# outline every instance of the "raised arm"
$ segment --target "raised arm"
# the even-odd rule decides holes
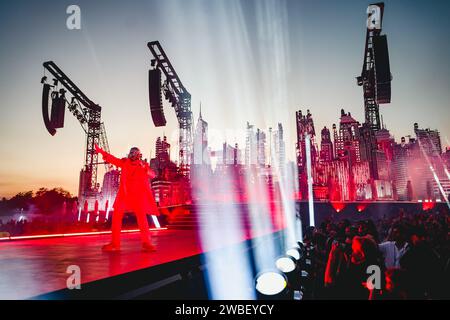
[[[96,144],[95,143],[95,148],[96,152],[101,154],[104,161],[113,165],[117,167],[122,167],[123,165],[123,160],[116,157],[108,153],[102,149]]]

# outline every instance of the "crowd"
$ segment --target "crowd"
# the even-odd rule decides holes
[[[348,220],[336,221],[327,220],[317,228],[310,227],[306,232],[304,242],[313,249],[314,257],[313,261],[314,299],[368,299],[372,300],[397,299],[450,299],[450,291],[447,287],[450,283],[449,269],[450,253],[449,243],[450,237],[449,233],[450,217],[448,212],[427,212],[417,213],[400,210],[396,215],[375,221],[365,220],[352,223]],[[370,275],[376,275],[377,270],[381,276],[378,282]]]

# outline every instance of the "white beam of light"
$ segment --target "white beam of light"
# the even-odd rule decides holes
[[[289,198],[295,193],[295,189],[293,181],[282,179],[280,185],[280,191],[282,203],[283,216],[285,220],[286,227],[285,238],[285,247],[290,248],[296,245],[298,241],[302,241],[303,237],[302,232],[302,227],[300,217],[297,218],[295,204],[295,200]],[[297,167],[295,165],[293,177],[298,177]]]
[[[206,272],[206,279],[208,286],[209,298],[214,300],[235,299],[251,300],[255,299],[255,293],[251,290],[253,286],[253,276],[251,270],[249,257],[242,242],[245,238],[245,236],[238,208],[232,201],[225,203],[211,203],[203,197],[205,194],[200,191],[193,195],[197,198],[199,229],[202,249],[207,267]],[[193,183],[199,184],[208,189],[213,190],[214,183],[206,176],[198,175],[192,170],[192,175]],[[232,186],[226,181],[231,181],[232,177],[226,172],[223,182],[223,186],[225,193],[230,194],[232,191]]]
[[[446,169],[448,168],[444,168],[444,170],[446,174],[448,179],[450,180],[450,174],[448,170]]]
[[[207,111],[209,103],[212,107],[219,102],[211,99],[218,97],[226,103],[227,108],[215,109],[216,116],[232,119],[232,123],[225,127],[226,123],[209,122],[217,130],[240,130],[247,121],[264,131],[270,126],[275,126],[277,122],[292,124],[288,100],[290,72],[288,14],[286,1],[278,0],[259,1],[249,3],[238,0],[208,2],[208,10],[205,10],[204,1],[193,1],[185,6],[168,2],[161,15],[166,17],[165,21],[178,21],[176,28],[179,39],[172,47],[173,52],[184,52],[185,48],[192,45],[192,29],[178,27],[184,24],[191,26],[203,35],[196,45],[199,58],[203,63],[203,69],[191,63],[178,72],[189,82],[189,74],[195,75],[191,83],[201,83],[201,79],[207,79],[207,85],[211,90],[201,93]],[[238,199],[228,200],[228,204],[207,204],[199,191],[197,199],[200,228],[201,243],[204,253],[222,246],[221,254],[205,253],[210,299],[255,299],[254,286],[254,278],[247,253],[236,245],[231,249],[231,243],[237,244],[244,239],[247,226],[243,226],[238,206],[234,204]],[[267,202],[267,190],[265,190],[264,204],[249,204],[252,236],[266,230],[271,222],[266,211],[271,212]],[[261,253],[255,252],[257,268],[258,270],[270,260],[273,268],[274,261],[268,253],[271,249],[263,250],[267,244],[255,243]],[[226,194],[233,193],[233,185],[228,182],[235,180],[234,176],[224,177],[221,182],[220,191]],[[218,189],[214,184],[202,177],[194,175],[193,179],[199,178],[208,191]],[[295,210],[291,209],[289,214],[292,218],[292,223],[289,227],[295,230]],[[289,194],[285,194],[285,207],[293,208],[289,201]],[[217,70],[212,78],[206,71],[208,67]],[[243,147],[245,140],[238,135],[233,139],[240,139],[239,145]],[[172,22],[164,27],[168,30],[174,30],[174,26]],[[220,70],[216,69],[217,59],[221,60]],[[261,40],[254,43],[255,35]],[[217,52],[226,52],[221,56],[217,56]],[[221,147],[224,140],[217,140]],[[191,92],[200,93],[193,87]],[[252,7],[252,11],[248,13],[248,6]],[[212,138],[208,143],[214,146]],[[249,13],[253,20],[248,20]],[[212,25],[208,21],[215,21]]]
[[[274,118],[283,123],[285,139],[289,140],[289,133],[292,125],[289,104],[289,75],[291,68],[288,10],[287,2],[283,0],[254,1],[255,24],[259,41],[258,41],[254,50],[261,53],[256,61],[255,72],[258,76],[263,95],[254,98],[262,109],[268,112],[255,112],[252,116],[256,118],[262,115],[269,126],[275,126]],[[281,202],[281,212],[286,226],[284,239],[286,248],[295,245],[297,240],[302,238],[301,225],[296,216],[295,207],[295,201],[292,197],[295,189],[290,180],[279,175]],[[286,153],[294,152],[288,143]],[[272,168],[277,160],[273,159]],[[262,64],[266,68],[258,68]],[[271,152],[272,156],[276,152]]]
[[[160,228],[160,224],[156,216],[155,215],[151,215],[152,219],[153,222],[156,228]]]
[[[433,167],[430,164],[430,169],[432,172],[434,178],[443,197],[446,202],[446,203],[450,210],[450,205],[449,200],[445,192],[437,175]]]
[[[430,170],[432,173],[433,177],[436,182],[441,193],[443,197],[446,202],[447,205],[450,209],[450,205],[449,200],[446,194],[436,173],[428,156],[424,149],[423,144],[422,144],[420,139],[418,139],[418,141],[420,149],[426,160]],[[432,143],[431,139],[429,139],[431,143]],[[435,149],[433,143],[433,149]],[[440,159],[442,163],[442,159],[440,157]]]
[[[253,172],[248,172],[246,178],[246,189],[247,187],[249,197],[247,205],[250,217],[250,226],[252,241],[254,245],[254,254],[257,268],[257,272],[272,267],[276,256],[275,251],[274,243],[272,238],[268,239],[263,238],[263,235],[273,232],[273,227],[270,219],[272,214],[269,201],[268,192],[265,184],[262,180],[262,175],[265,173],[257,171]]]
[[[312,177],[311,156],[311,145],[310,147],[311,142],[310,135],[306,133],[305,140],[306,153],[307,167],[308,191],[309,216],[310,220],[310,226],[315,226],[314,212],[313,193],[313,186],[312,188],[313,181]]]

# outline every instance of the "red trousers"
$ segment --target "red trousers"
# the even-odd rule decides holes
[[[114,211],[112,219],[112,244],[115,246],[120,246],[120,236],[122,227],[122,223],[124,212],[122,211]],[[146,214],[141,212],[135,212],[137,220],[141,235],[141,239],[142,243],[150,243],[150,233]]]

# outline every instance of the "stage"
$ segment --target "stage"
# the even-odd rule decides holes
[[[122,234],[122,247],[120,252],[108,253],[101,251],[101,246],[110,241],[110,234],[50,238],[8,241],[0,242],[0,299],[43,299],[90,298],[89,290],[95,292],[93,298],[108,298],[109,286],[124,287],[123,283],[147,281],[147,284],[158,281],[174,274],[182,274],[200,266],[202,260],[201,256],[203,252],[199,238],[198,230],[175,230],[165,229],[151,232],[153,242],[157,248],[156,252],[149,253],[141,251],[140,234],[136,232]],[[67,290],[66,281],[71,274],[67,272],[67,268],[72,265],[80,266],[81,273],[81,290]],[[249,240],[249,236],[243,235],[241,239],[225,240],[221,244],[209,249],[220,249]],[[272,231],[261,233],[253,236],[265,236],[272,237]],[[116,285],[110,285],[115,281]],[[137,287],[143,284],[139,283]]]
[[[110,234],[100,235],[52,238],[44,239],[18,240],[0,243],[0,299],[26,299],[53,291],[66,288],[66,281],[70,274],[66,273],[67,267],[71,265],[76,265],[80,266],[82,284],[162,264],[198,254],[202,252],[195,230],[162,230],[150,232],[158,252],[148,253],[142,252],[139,233],[122,234],[122,249],[120,253],[105,253],[101,251],[101,246],[110,241]]]

